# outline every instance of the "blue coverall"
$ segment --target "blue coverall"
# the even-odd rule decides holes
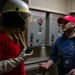
[[[51,55],[49,58],[49,60],[53,60],[54,63],[58,62],[57,63],[58,71],[59,75],[68,75],[69,71],[74,68],[75,68],[75,37],[69,38],[66,37],[64,33],[60,38],[57,39],[52,50]]]

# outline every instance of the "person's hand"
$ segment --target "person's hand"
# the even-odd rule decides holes
[[[70,75],[75,75],[75,69],[74,69],[70,70],[71,71],[67,74]]]
[[[43,63],[39,63],[39,66],[45,68],[46,69],[50,68],[49,67],[46,62],[41,62]]]

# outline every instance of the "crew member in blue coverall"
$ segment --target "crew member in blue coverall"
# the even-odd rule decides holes
[[[66,16],[58,18],[57,22],[59,26],[60,25],[62,27],[62,31],[64,32],[62,36],[57,39],[53,47],[51,55],[49,58],[50,59],[46,62],[43,62],[39,64],[40,66],[47,69],[52,65],[57,62],[58,70],[59,75],[75,75],[75,19],[70,15],[66,15]]]

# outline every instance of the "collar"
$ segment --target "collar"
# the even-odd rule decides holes
[[[19,47],[23,47],[21,49],[25,48],[26,46],[26,42],[25,37],[27,37],[23,35],[26,34],[20,29],[22,28],[2,28],[2,31],[5,32],[8,37],[13,41],[17,41],[17,43],[21,46]]]

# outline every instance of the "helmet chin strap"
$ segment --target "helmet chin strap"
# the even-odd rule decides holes
[[[17,11],[16,11],[19,16],[26,22],[29,21],[27,22],[34,23],[34,19],[32,15],[30,13],[28,17],[27,15],[29,14],[25,13],[26,15],[26,18],[25,18]]]
[[[16,11],[19,16],[25,21],[27,19],[24,19],[21,15],[21,14]]]
[[[26,29],[28,24],[26,23],[28,23],[27,19],[24,19],[21,15],[21,14],[16,11],[19,16],[25,21],[25,23],[22,29],[24,32],[24,29]]]

